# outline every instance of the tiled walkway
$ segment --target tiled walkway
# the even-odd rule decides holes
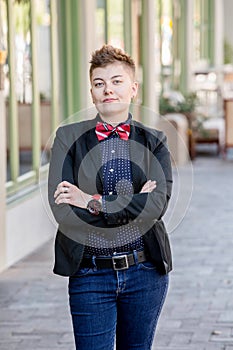
[[[171,236],[174,260],[174,270],[171,274],[171,283],[169,295],[162,315],[154,349],[163,350],[233,350],[233,162],[215,158],[198,158],[194,163],[194,185],[192,198],[189,209],[182,223]]]
[[[233,350],[233,162],[213,157],[208,158],[200,157],[194,163],[194,185],[191,203],[184,219],[171,236],[174,260],[174,271],[170,274],[171,282],[169,292],[159,325],[154,344],[153,350]],[[68,310],[67,279],[52,275],[53,255],[52,241],[51,241],[36,252],[0,275],[0,350],[48,350],[53,349],[74,350],[74,346],[70,318]]]

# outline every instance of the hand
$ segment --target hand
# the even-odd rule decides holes
[[[156,187],[156,181],[148,180],[143,186],[140,192],[141,193],[149,193],[153,191]]]
[[[87,194],[79,189],[78,187],[72,184],[67,181],[62,181],[64,182],[59,183],[56,190],[54,194],[55,202],[57,204],[61,204],[63,203],[68,204],[82,208],[86,208],[88,203],[91,199],[91,195]]]

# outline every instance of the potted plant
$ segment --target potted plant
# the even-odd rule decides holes
[[[159,111],[162,116],[169,113],[179,113],[183,114],[187,118],[188,124],[188,128],[189,150],[190,158],[194,160],[195,154],[195,141],[193,133],[193,127],[195,120],[195,115],[194,111],[197,104],[197,97],[196,93],[192,92],[183,96],[179,91],[172,91],[165,93],[160,97],[159,102]]]

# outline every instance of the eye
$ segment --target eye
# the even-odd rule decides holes
[[[121,83],[122,81],[118,79],[115,79],[113,82],[113,84],[117,85]]]
[[[97,82],[93,85],[98,88],[98,87],[102,87],[103,86],[103,82]]]

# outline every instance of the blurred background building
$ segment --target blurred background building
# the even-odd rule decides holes
[[[229,0],[40,0],[0,0],[0,197],[0,270],[4,269],[28,254],[53,236],[55,231],[55,225],[46,209],[46,179],[52,136],[58,125],[73,115],[78,119],[85,114],[79,113],[92,107],[89,91],[90,87],[88,75],[90,56],[93,51],[106,43],[122,48],[134,57],[137,67],[137,77],[140,83],[140,90],[136,104],[167,116],[154,122],[172,121],[177,130],[181,129],[187,139],[190,158],[195,160],[199,144],[216,143],[217,151],[226,157],[228,148],[233,146],[232,118],[233,67],[233,45],[232,24],[233,2]],[[174,140],[170,140],[177,161],[182,158]],[[153,115],[148,122],[153,124]]]

